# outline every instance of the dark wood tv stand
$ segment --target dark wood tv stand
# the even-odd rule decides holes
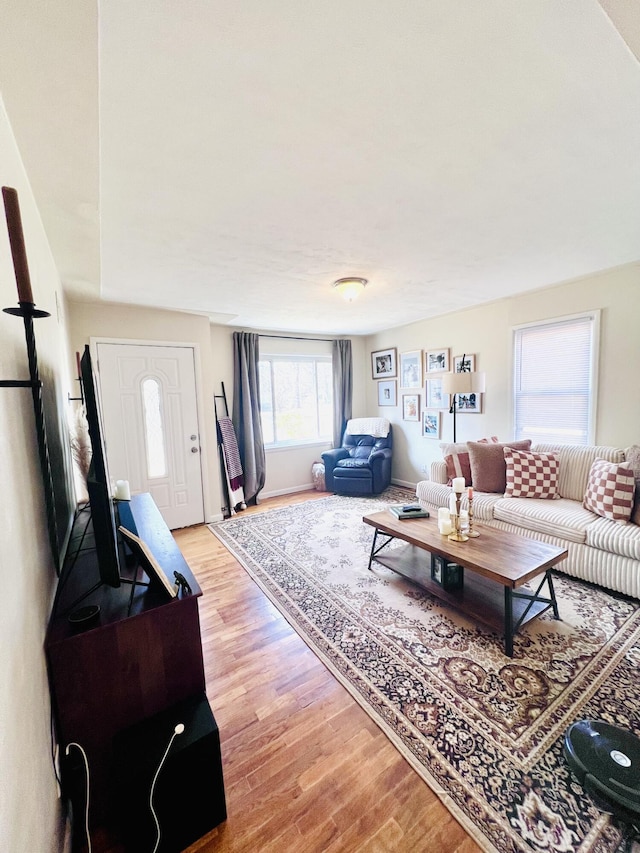
[[[129,583],[116,588],[101,586],[83,600],[82,606],[100,605],[99,624],[78,633],[68,622],[69,607],[99,580],[95,551],[87,550],[78,557],[70,573],[62,572],[60,593],[50,620],[45,642],[58,740],[62,757],[67,745],[73,742],[81,745],[87,754],[91,775],[91,827],[102,826],[108,820],[112,750],[115,737],[126,729],[169,708],[179,702],[204,693],[205,681],[198,607],[201,590],[150,495],[133,496],[122,514],[149,546],[157,560],[173,581],[173,570],[181,571],[193,592],[170,600],[163,588],[136,586],[132,597]],[[77,539],[85,523],[84,513],[79,513],[72,537]]]

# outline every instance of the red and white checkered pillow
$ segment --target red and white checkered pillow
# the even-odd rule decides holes
[[[595,459],[591,467],[583,503],[585,508],[602,517],[624,522],[629,520],[633,507],[635,487],[634,472],[623,464],[613,463],[600,459]]]
[[[519,451],[507,446],[503,449],[506,467],[506,482],[505,497],[524,498],[557,499],[561,497],[557,490],[559,463],[558,457],[551,453],[537,453],[526,451]]]

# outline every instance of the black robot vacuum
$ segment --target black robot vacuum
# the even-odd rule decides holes
[[[597,807],[622,819],[635,824],[640,816],[640,738],[629,731],[600,721],[582,720],[571,725],[565,734],[564,745],[564,755],[576,777],[593,799]]]

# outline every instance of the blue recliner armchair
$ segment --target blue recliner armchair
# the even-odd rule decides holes
[[[388,432],[386,436],[358,433],[354,434],[351,427],[355,422],[349,421],[344,433],[341,447],[324,452],[321,456],[325,466],[325,488],[341,495],[377,495],[389,486],[391,479],[392,447],[392,427],[388,424]]]

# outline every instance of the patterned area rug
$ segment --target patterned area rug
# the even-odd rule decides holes
[[[640,605],[557,573],[555,585],[562,622],[546,614],[529,624],[514,640],[514,658],[504,656],[502,637],[475,623],[378,564],[367,570],[373,528],[362,523],[362,516],[406,500],[406,493],[391,489],[380,498],[327,497],[290,507],[227,520],[210,528],[252,576],[296,630],[375,721],[484,851],[610,852],[636,849],[624,825],[599,811],[565,764],[562,748],[563,736],[570,723],[583,718],[602,720],[640,733]]]

